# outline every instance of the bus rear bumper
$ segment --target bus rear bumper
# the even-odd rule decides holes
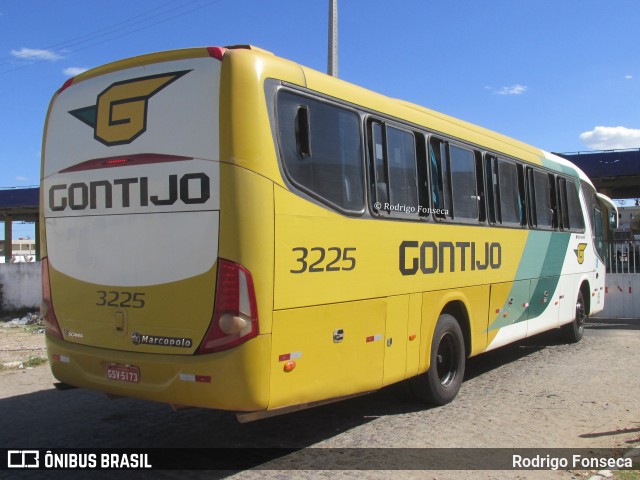
[[[57,380],[69,385],[103,392],[113,396],[133,397],[183,406],[189,406],[238,411],[253,411],[266,409],[269,401],[269,360],[271,341],[271,335],[261,335],[233,349],[224,352],[206,355],[174,355],[142,353],[112,350],[77,344],[47,335],[47,350],[52,372]]]

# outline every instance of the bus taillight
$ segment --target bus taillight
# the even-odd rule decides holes
[[[206,335],[197,352],[199,354],[206,354],[226,350],[236,346],[258,335],[258,319],[255,295],[252,277],[249,271],[240,265],[223,259],[219,259],[214,314]]]
[[[207,47],[210,56],[216,59],[221,61],[222,60],[227,49],[223,47]]]
[[[63,339],[63,338],[53,307],[51,292],[48,262],[48,258],[43,258],[41,262],[42,272],[42,294],[41,315],[43,316],[45,324],[45,328],[48,333],[58,338]]]

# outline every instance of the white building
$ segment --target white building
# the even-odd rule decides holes
[[[12,240],[12,255],[10,263],[29,262],[36,262],[36,242],[34,239],[26,238],[21,238],[16,240]],[[0,263],[5,263],[5,240],[0,240]]]

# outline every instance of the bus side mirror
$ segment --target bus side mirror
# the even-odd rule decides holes
[[[618,228],[618,216],[616,211],[614,210],[610,210],[609,213],[609,226],[611,230],[614,230]]]

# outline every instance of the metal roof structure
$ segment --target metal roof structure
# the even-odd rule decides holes
[[[12,225],[14,221],[36,222],[36,226],[39,219],[39,193],[40,189],[36,187],[30,188],[18,188],[4,189],[0,190],[0,222],[4,222],[4,239],[12,239]],[[12,241],[5,241],[4,252],[5,262],[10,262],[12,257]],[[39,258],[39,248],[38,241],[39,237],[36,233],[36,258]]]
[[[15,221],[27,221],[34,222],[38,219],[39,207],[39,187],[33,187],[31,188],[17,188],[0,190],[0,219],[3,220],[7,217],[11,217]]]
[[[598,191],[614,199],[635,198],[640,198],[640,148],[637,149],[597,151],[562,153],[557,154],[575,164],[584,171],[591,180]]]

